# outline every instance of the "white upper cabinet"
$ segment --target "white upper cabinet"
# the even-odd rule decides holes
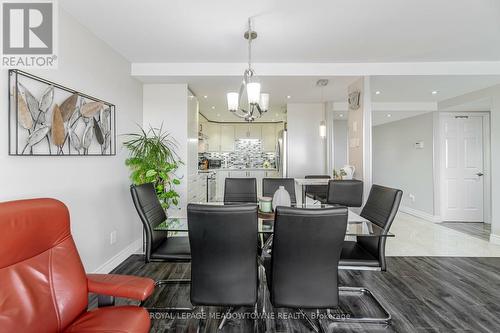
[[[235,139],[261,139],[262,135],[262,125],[258,124],[246,124],[238,125],[240,124],[236,125],[235,126]]]
[[[262,137],[262,125],[258,124],[254,124],[247,126],[249,127],[248,132],[248,139],[261,139]]]
[[[235,139],[247,139],[248,137],[248,125],[246,124],[238,124],[234,126],[235,128]]]
[[[280,123],[268,123],[260,124],[256,123],[248,124],[223,124],[208,122],[202,122],[201,127],[202,133],[208,137],[208,139],[204,140],[204,149],[200,149],[200,152],[231,152],[235,151],[235,140],[242,139],[257,139],[262,141],[262,148],[264,152],[274,152],[276,148],[277,138],[278,133],[284,126]]]
[[[220,151],[223,152],[231,152],[235,150],[235,129],[234,125],[230,125],[222,124],[220,126]]]
[[[204,134],[208,136],[207,143],[207,151],[210,152],[216,152],[220,151],[220,145],[221,141],[220,132],[220,125],[215,123],[211,123],[209,122],[205,124],[204,125]]]
[[[276,135],[277,132],[276,127],[278,126],[273,123],[269,124],[263,124],[262,127],[262,147],[263,151],[268,152],[274,152],[276,149],[277,136]]]

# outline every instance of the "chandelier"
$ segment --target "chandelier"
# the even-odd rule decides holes
[[[261,93],[261,86],[255,77],[255,72],[251,65],[251,41],[257,38],[257,32],[253,31],[251,25],[251,21],[249,18],[248,23],[248,31],[244,32],[244,37],[248,42],[248,66],[243,75],[243,79],[240,87],[239,92],[231,92],[227,93],[227,98],[228,110],[235,115],[249,122],[251,122],[260,117],[269,110],[269,93]],[[246,108],[242,107],[242,97],[245,92],[247,96],[247,103]]]

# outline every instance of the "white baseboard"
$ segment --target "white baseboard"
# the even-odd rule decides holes
[[[131,255],[137,253],[142,249],[142,238],[135,241],[121,251],[103,264],[96,269],[93,273],[102,274],[106,274],[110,272]]]
[[[399,210],[402,212],[418,217],[430,222],[437,223],[442,222],[441,218],[438,216],[430,214],[429,213],[418,210],[405,206],[400,206]]]
[[[497,245],[500,245],[500,235],[496,235],[492,233],[490,235],[490,243]]]

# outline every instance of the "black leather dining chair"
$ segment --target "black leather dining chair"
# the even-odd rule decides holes
[[[191,292],[190,297],[192,305],[207,306],[220,306],[229,308],[218,328],[221,329],[233,308],[244,306],[255,306],[257,299],[258,274],[257,257],[258,209],[256,205],[243,204],[239,205],[209,205],[189,204],[187,208],[189,237],[192,257],[191,268]]]
[[[328,192],[326,203],[332,205],[339,205],[349,207],[361,207],[363,202],[363,181],[354,179],[350,180],[330,180],[328,184]]]
[[[262,183],[262,195],[266,197],[273,197],[275,192],[278,190],[279,186],[284,186],[285,190],[289,193],[292,205],[296,204],[295,182],[294,178],[263,178]]]
[[[318,332],[318,327],[306,314],[303,309],[315,309],[334,308],[338,306],[339,297],[338,280],[338,263],[346,230],[348,214],[346,207],[312,209],[277,207],[271,258],[266,257],[264,262],[271,303],[275,308],[282,307],[298,309],[314,330]]]
[[[160,224],[166,220],[167,216],[158,199],[154,185],[150,183],[139,185],[131,185],[130,190],[134,204],[143,225],[145,240],[145,262],[189,262],[191,259],[191,254],[189,240],[188,236],[168,237],[168,232],[153,230]],[[189,283],[190,279],[162,279],[155,282],[156,285],[184,283]],[[169,308],[173,310],[191,310],[186,308]]]
[[[311,198],[311,199],[325,203],[327,198],[328,185],[307,185],[305,188],[305,192],[306,196]],[[329,179],[332,178],[328,175],[307,175],[306,174],[305,179]]]
[[[257,184],[255,178],[225,178],[224,197],[224,203],[257,203]]]
[[[344,269],[363,269],[386,270],[386,262],[385,253],[386,237],[378,237],[363,236],[357,237],[357,241],[346,241],[344,244],[339,265]],[[373,185],[366,203],[362,210],[360,215],[383,229],[383,233],[387,234],[397,213],[401,200],[403,192],[401,190],[377,185]]]

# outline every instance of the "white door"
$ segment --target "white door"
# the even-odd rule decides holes
[[[483,193],[484,195],[483,158],[483,120],[481,116],[462,116],[446,115],[441,117],[441,150],[442,154],[441,163],[441,170],[442,184],[441,188],[442,202],[442,217],[444,221],[484,222]]]

